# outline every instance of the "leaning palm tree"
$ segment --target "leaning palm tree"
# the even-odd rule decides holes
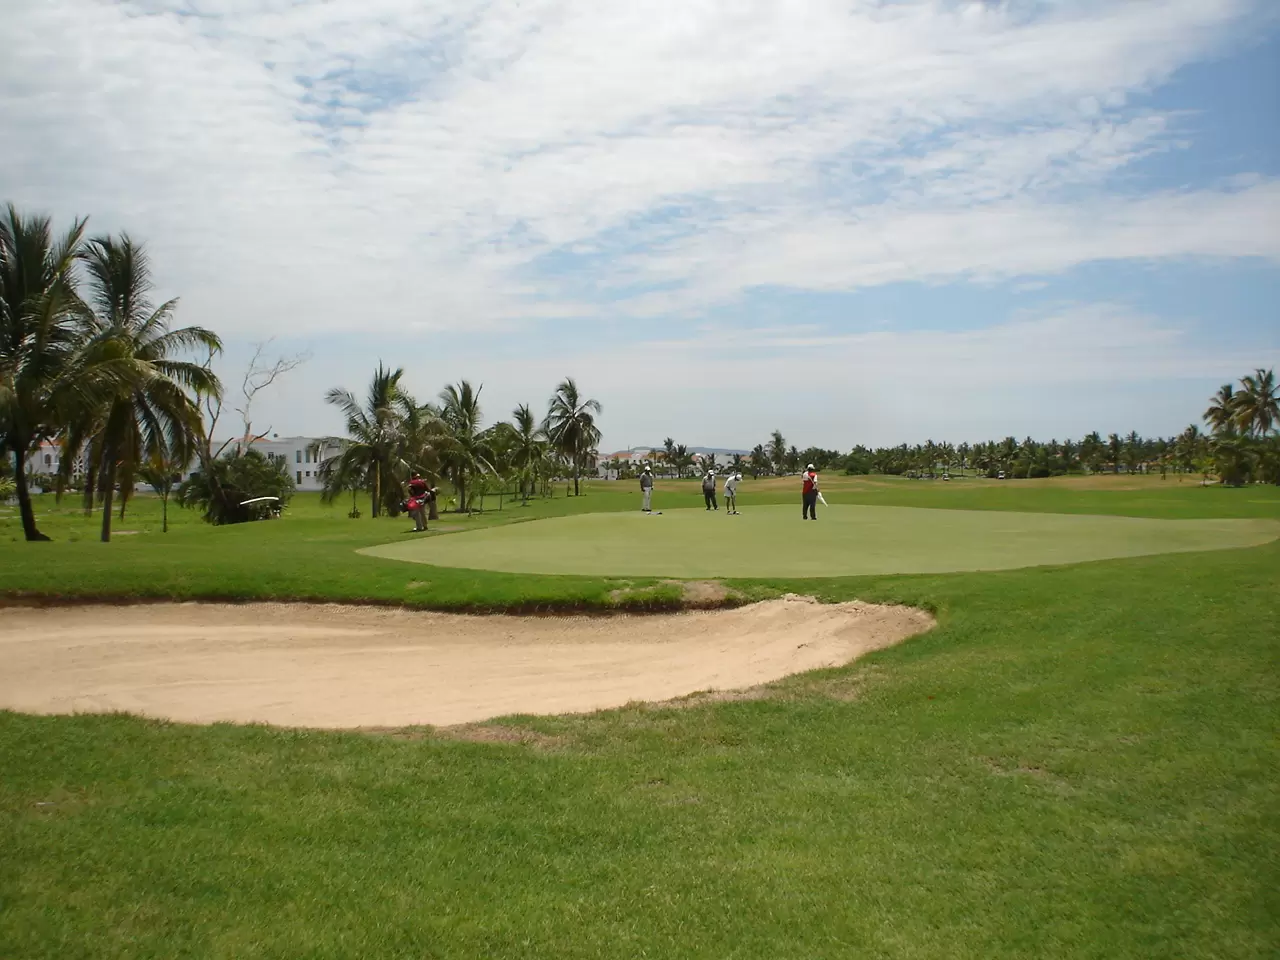
[[[1241,379],[1241,392],[1235,394],[1236,423],[1245,434],[1261,438],[1269,434],[1276,423],[1280,421],[1280,392],[1277,387],[1274,370],[1257,369],[1253,374]]]
[[[400,499],[399,474],[406,470],[403,456],[406,436],[406,422],[416,415],[417,407],[412,398],[400,386],[404,369],[389,370],[380,363],[370,383],[366,401],[363,405],[348,389],[331,388],[326,395],[326,402],[339,408],[343,415],[348,436],[344,438],[324,438],[316,444],[317,448],[336,448],[340,452],[322,462],[319,473],[323,484],[322,501],[331,502],[347,491],[363,488],[371,495],[371,518],[377,518],[383,508],[392,507]]]
[[[1212,399],[1210,405],[1203,414],[1203,418],[1210,426],[1214,433],[1233,433],[1237,422],[1238,408],[1238,399],[1230,383],[1222,385]]]
[[[173,357],[198,349],[214,355],[222,349],[219,336],[200,326],[171,329],[170,323],[178,301],[172,299],[155,308],[150,296],[152,288],[149,260],[143,247],[127,236],[94,238],[80,255],[89,277],[90,293],[84,308],[86,339],[74,364],[78,377],[107,389],[107,397],[80,409],[68,429],[63,445],[70,451],[86,449],[86,473],[94,473],[103,504],[102,542],[110,541],[112,500],[118,483],[125,504],[141,468],[151,459],[188,459],[203,428],[196,397],[219,394],[219,379],[205,366]]]
[[[580,477],[581,471],[591,453],[601,440],[601,434],[595,423],[595,417],[603,412],[601,404],[593,399],[583,398],[575,382],[570,376],[558,385],[550,401],[544,429],[551,445],[565,457],[572,467],[575,497],[580,495]]]
[[[59,410],[68,400],[78,405],[92,384],[69,374],[82,332],[76,318],[80,307],[72,273],[85,225],[80,219],[55,242],[48,217],[24,217],[11,204],[0,224],[0,451],[15,458],[15,488],[26,541],[49,540],[37,528],[26,477],[26,460],[30,449],[57,433],[64,411]]]

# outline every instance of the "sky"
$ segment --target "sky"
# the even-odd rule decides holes
[[[527,402],[539,410],[565,375],[604,405],[602,451],[663,442],[749,449],[777,428],[801,448],[1082,435],[1091,430],[1170,435],[1197,421],[1216,386],[1280,359],[1280,6],[1268,0],[773,0],[655,0],[642,4],[552,0],[0,0],[8,42],[0,67],[0,198],[65,225],[88,215],[90,234],[126,232],[148,245],[160,297],[180,297],[177,322],[214,328],[227,344],[217,368],[234,394],[255,344],[270,340],[265,354],[310,357],[255,401],[254,427],[283,435],[341,433],[341,420],[323,394],[336,385],[362,394],[379,362],[406,369],[405,384],[422,401],[462,378],[479,385],[488,422]]]

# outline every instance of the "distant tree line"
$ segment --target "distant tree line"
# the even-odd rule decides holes
[[[735,454],[721,466],[713,454],[699,458],[685,446],[667,438],[662,449],[654,451],[650,462],[658,475],[676,478],[693,475],[698,469],[725,467],[757,477],[795,475],[812,462],[819,471],[838,471],[853,475],[877,474],[916,477],[974,474],[1015,479],[1052,477],[1076,473],[1149,473],[1214,476],[1229,485],[1257,482],[1280,483],[1280,404],[1274,371],[1258,369],[1235,384],[1224,384],[1211,400],[1203,418],[1210,430],[1206,434],[1195,423],[1173,438],[1145,438],[1133,431],[1126,435],[1092,433],[1080,439],[1038,441],[1030,437],[955,444],[930,440],[922,444],[872,448],[859,445],[847,453],[815,447],[800,450],[775,429],[767,442],[756,445],[746,458]],[[612,460],[608,465],[625,478],[639,469],[632,461]]]

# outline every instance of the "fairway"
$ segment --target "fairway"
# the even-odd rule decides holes
[[[803,522],[796,507],[763,505],[734,516],[697,509],[672,510],[659,515],[614,512],[569,516],[364,548],[361,554],[439,566],[521,573],[680,577],[807,577],[993,570],[1167,553],[1237,548],[1263,544],[1280,537],[1280,523],[1266,519],[1163,520],[1143,518],[839,505],[823,509],[818,522]]]

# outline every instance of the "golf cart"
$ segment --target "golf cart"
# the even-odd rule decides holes
[[[275,496],[264,496],[240,502],[240,506],[245,507],[251,520],[278,519],[281,515],[280,498]]]

